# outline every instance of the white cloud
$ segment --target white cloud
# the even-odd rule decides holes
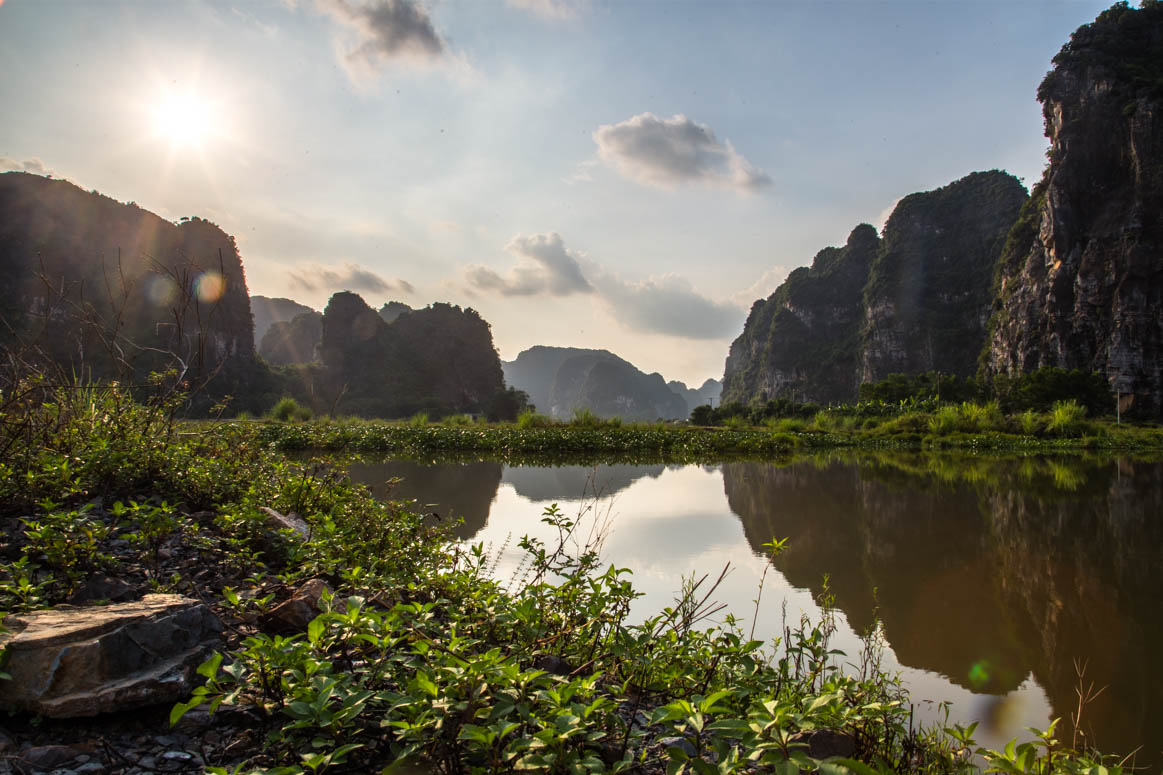
[[[44,164],[39,158],[34,157],[23,161],[19,161],[6,157],[0,157],[0,172],[7,171],[20,171],[45,176],[49,176],[53,174]]]
[[[316,8],[340,24],[346,31],[347,35],[336,42],[342,52],[342,60],[352,76],[372,76],[394,61],[415,65],[433,65],[447,54],[446,43],[435,28],[424,6],[417,0],[316,0]]]
[[[555,296],[592,292],[593,288],[584,276],[575,254],[565,248],[562,238],[556,233],[529,235],[516,235],[505,248],[518,257],[518,263],[504,276],[487,267],[472,264],[465,269],[465,276],[470,286],[478,290],[493,291],[510,296],[522,296],[543,293]]]
[[[543,18],[552,19],[572,19],[577,17],[588,8],[589,4],[588,0],[507,0],[507,4],[511,7],[527,11]]]
[[[378,293],[397,291],[410,295],[414,290],[413,284],[401,279],[389,280],[371,270],[354,263],[348,263],[339,268],[319,265],[306,265],[290,270],[289,279],[291,287],[307,291],[320,291],[359,290]]]
[[[579,254],[567,250],[559,233],[514,236],[506,248],[520,259],[504,276],[486,266],[472,265],[465,268],[463,278],[467,283],[464,294],[497,293],[506,296],[530,296],[539,294],[562,296],[577,293],[593,293],[605,306],[612,318],[628,330],[702,340],[724,338],[735,335],[742,326],[745,311],[732,301],[715,301],[701,294],[684,278],[671,273],[639,282],[626,281]]]
[[[771,178],[740,155],[729,142],[720,142],[709,126],[695,122],[681,114],[665,120],[650,113],[642,113],[620,123],[600,126],[593,134],[600,157],[624,176],[643,184],[664,188],[673,188],[685,184],[702,184],[727,187],[742,191],[753,191],[771,183]]]

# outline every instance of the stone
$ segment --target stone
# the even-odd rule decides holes
[[[67,745],[48,745],[30,748],[22,752],[17,760],[18,764],[36,770],[47,771],[75,761],[79,757],[92,751],[90,747]]]
[[[791,742],[806,744],[808,749],[808,755],[817,760],[827,759],[833,757],[852,758],[856,752],[856,741],[851,735],[841,732],[825,729],[800,732],[791,738]]]
[[[266,507],[259,507],[268,517],[268,521],[278,529],[289,529],[303,539],[309,539],[311,534],[310,526],[300,517],[292,511],[284,515],[272,508]]]
[[[10,657],[6,670],[13,680],[0,682],[0,708],[58,718],[91,716],[180,700],[189,694],[197,665],[206,659],[221,630],[221,624],[208,607],[196,600],[173,594],[150,594],[138,601],[104,606],[79,607],[63,605],[52,609],[7,617],[3,623],[11,631],[0,636],[0,648],[8,647]]]
[[[319,603],[324,593],[330,590],[327,584],[319,579],[311,579],[303,584],[290,598],[277,606],[261,619],[264,625],[279,632],[302,632],[307,626],[319,613]]]
[[[683,737],[674,736],[661,739],[658,743],[665,748],[677,747],[684,751],[688,756],[693,757],[696,755],[696,748],[688,739]]]

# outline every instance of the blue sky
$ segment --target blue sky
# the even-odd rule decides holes
[[[606,347],[648,370],[692,383],[721,376],[726,353],[750,306],[824,246],[840,244],[860,221],[879,225],[899,196],[941,186],[976,170],[1003,168],[1031,183],[1041,174],[1046,144],[1034,91],[1060,45],[1110,3],[1079,0],[980,2],[601,2],[597,0],[308,0],[264,2],[3,0],[0,11],[0,166],[45,171],[173,218],[205,216],[238,238],[252,294],[289,296],[321,309],[332,292],[349,287],[376,306],[391,298],[417,306],[440,300],[473,307],[489,320],[503,359],[535,344]]]

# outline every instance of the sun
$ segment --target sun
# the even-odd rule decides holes
[[[160,99],[153,111],[154,126],[158,135],[169,140],[174,146],[195,146],[203,144],[211,135],[213,126],[212,108],[208,102],[192,94],[170,94]]]

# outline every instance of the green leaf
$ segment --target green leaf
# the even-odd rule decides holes
[[[308,625],[307,632],[308,641],[313,645],[317,645],[322,635],[326,629],[326,614],[321,614],[313,619]]]

